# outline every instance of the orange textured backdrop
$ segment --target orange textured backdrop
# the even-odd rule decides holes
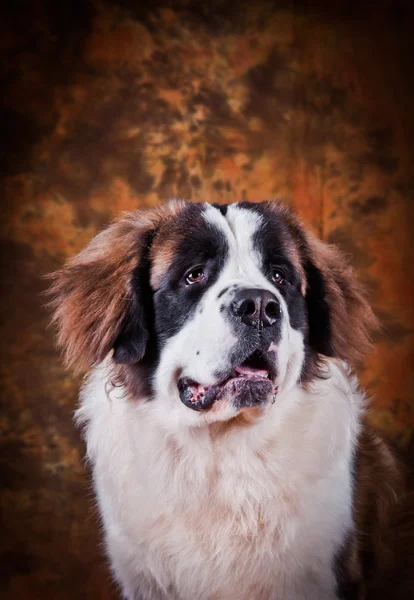
[[[0,240],[2,249],[1,358],[0,365],[2,392],[0,475],[2,517],[0,593],[4,599],[53,600],[116,598],[99,547],[99,534],[87,476],[82,461],[84,447],[71,421],[80,380],[65,372],[56,352],[40,294],[45,285],[41,278],[83,247],[100,228],[121,211],[156,205],[173,195],[197,201],[225,202],[284,198],[322,238],[343,247],[368,287],[373,305],[384,326],[360,376],[373,398],[371,419],[402,448],[411,447],[414,424],[413,383],[413,309],[414,94],[411,72],[413,9],[410,2],[380,0],[375,3],[290,1],[242,3],[215,0],[210,2],[101,0],[35,1],[13,3],[3,16],[0,43],[2,62],[1,174],[4,178]]]

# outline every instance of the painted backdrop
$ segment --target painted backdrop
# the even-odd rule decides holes
[[[2,401],[0,467],[2,526],[0,592],[3,598],[35,600],[104,599],[116,597],[101,557],[98,528],[88,476],[82,461],[84,447],[71,421],[80,380],[65,372],[53,345],[53,336],[40,294],[44,287],[42,277],[82,248],[115,214],[140,207],[153,206],[174,195],[193,201],[225,202],[281,198],[294,207],[323,239],[337,243],[347,253],[366,285],[383,327],[360,375],[373,398],[371,419],[400,446],[409,448],[414,425],[413,396],[413,196],[414,120],[410,60],[413,47],[413,9],[410,2],[332,3],[281,0],[277,2],[204,2],[103,0],[60,2],[32,0],[13,3],[3,16],[0,40],[2,63],[1,171],[3,178],[0,241],[2,247],[1,362]]]

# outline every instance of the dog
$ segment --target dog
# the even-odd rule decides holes
[[[404,472],[391,449],[366,422],[364,396],[352,371],[370,347],[370,334],[378,324],[359,283],[339,250],[315,238],[288,207],[276,202],[212,205],[173,200],[157,208],[125,214],[102,232],[78,255],[54,275],[50,290],[59,346],[64,350],[67,363],[91,372],[82,388],[77,419],[84,429],[107,550],[114,576],[125,600],[306,600],[408,598],[413,589],[401,573],[409,557],[402,547],[412,535],[407,525]]]

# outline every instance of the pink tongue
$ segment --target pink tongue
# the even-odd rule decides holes
[[[268,376],[268,372],[267,370],[250,367],[249,367],[240,366],[235,368],[235,372],[245,375],[253,375],[262,377],[266,377]]]

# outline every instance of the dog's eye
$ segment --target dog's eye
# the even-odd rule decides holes
[[[273,281],[277,284],[282,284],[285,282],[285,278],[282,272],[282,271],[277,268],[272,268],[272,277]]]
[[[202,267],[198,266],[193,268],[185,275],[185,281],[187,285],[190,285],[201,282],[204,278],[204,271]]]

